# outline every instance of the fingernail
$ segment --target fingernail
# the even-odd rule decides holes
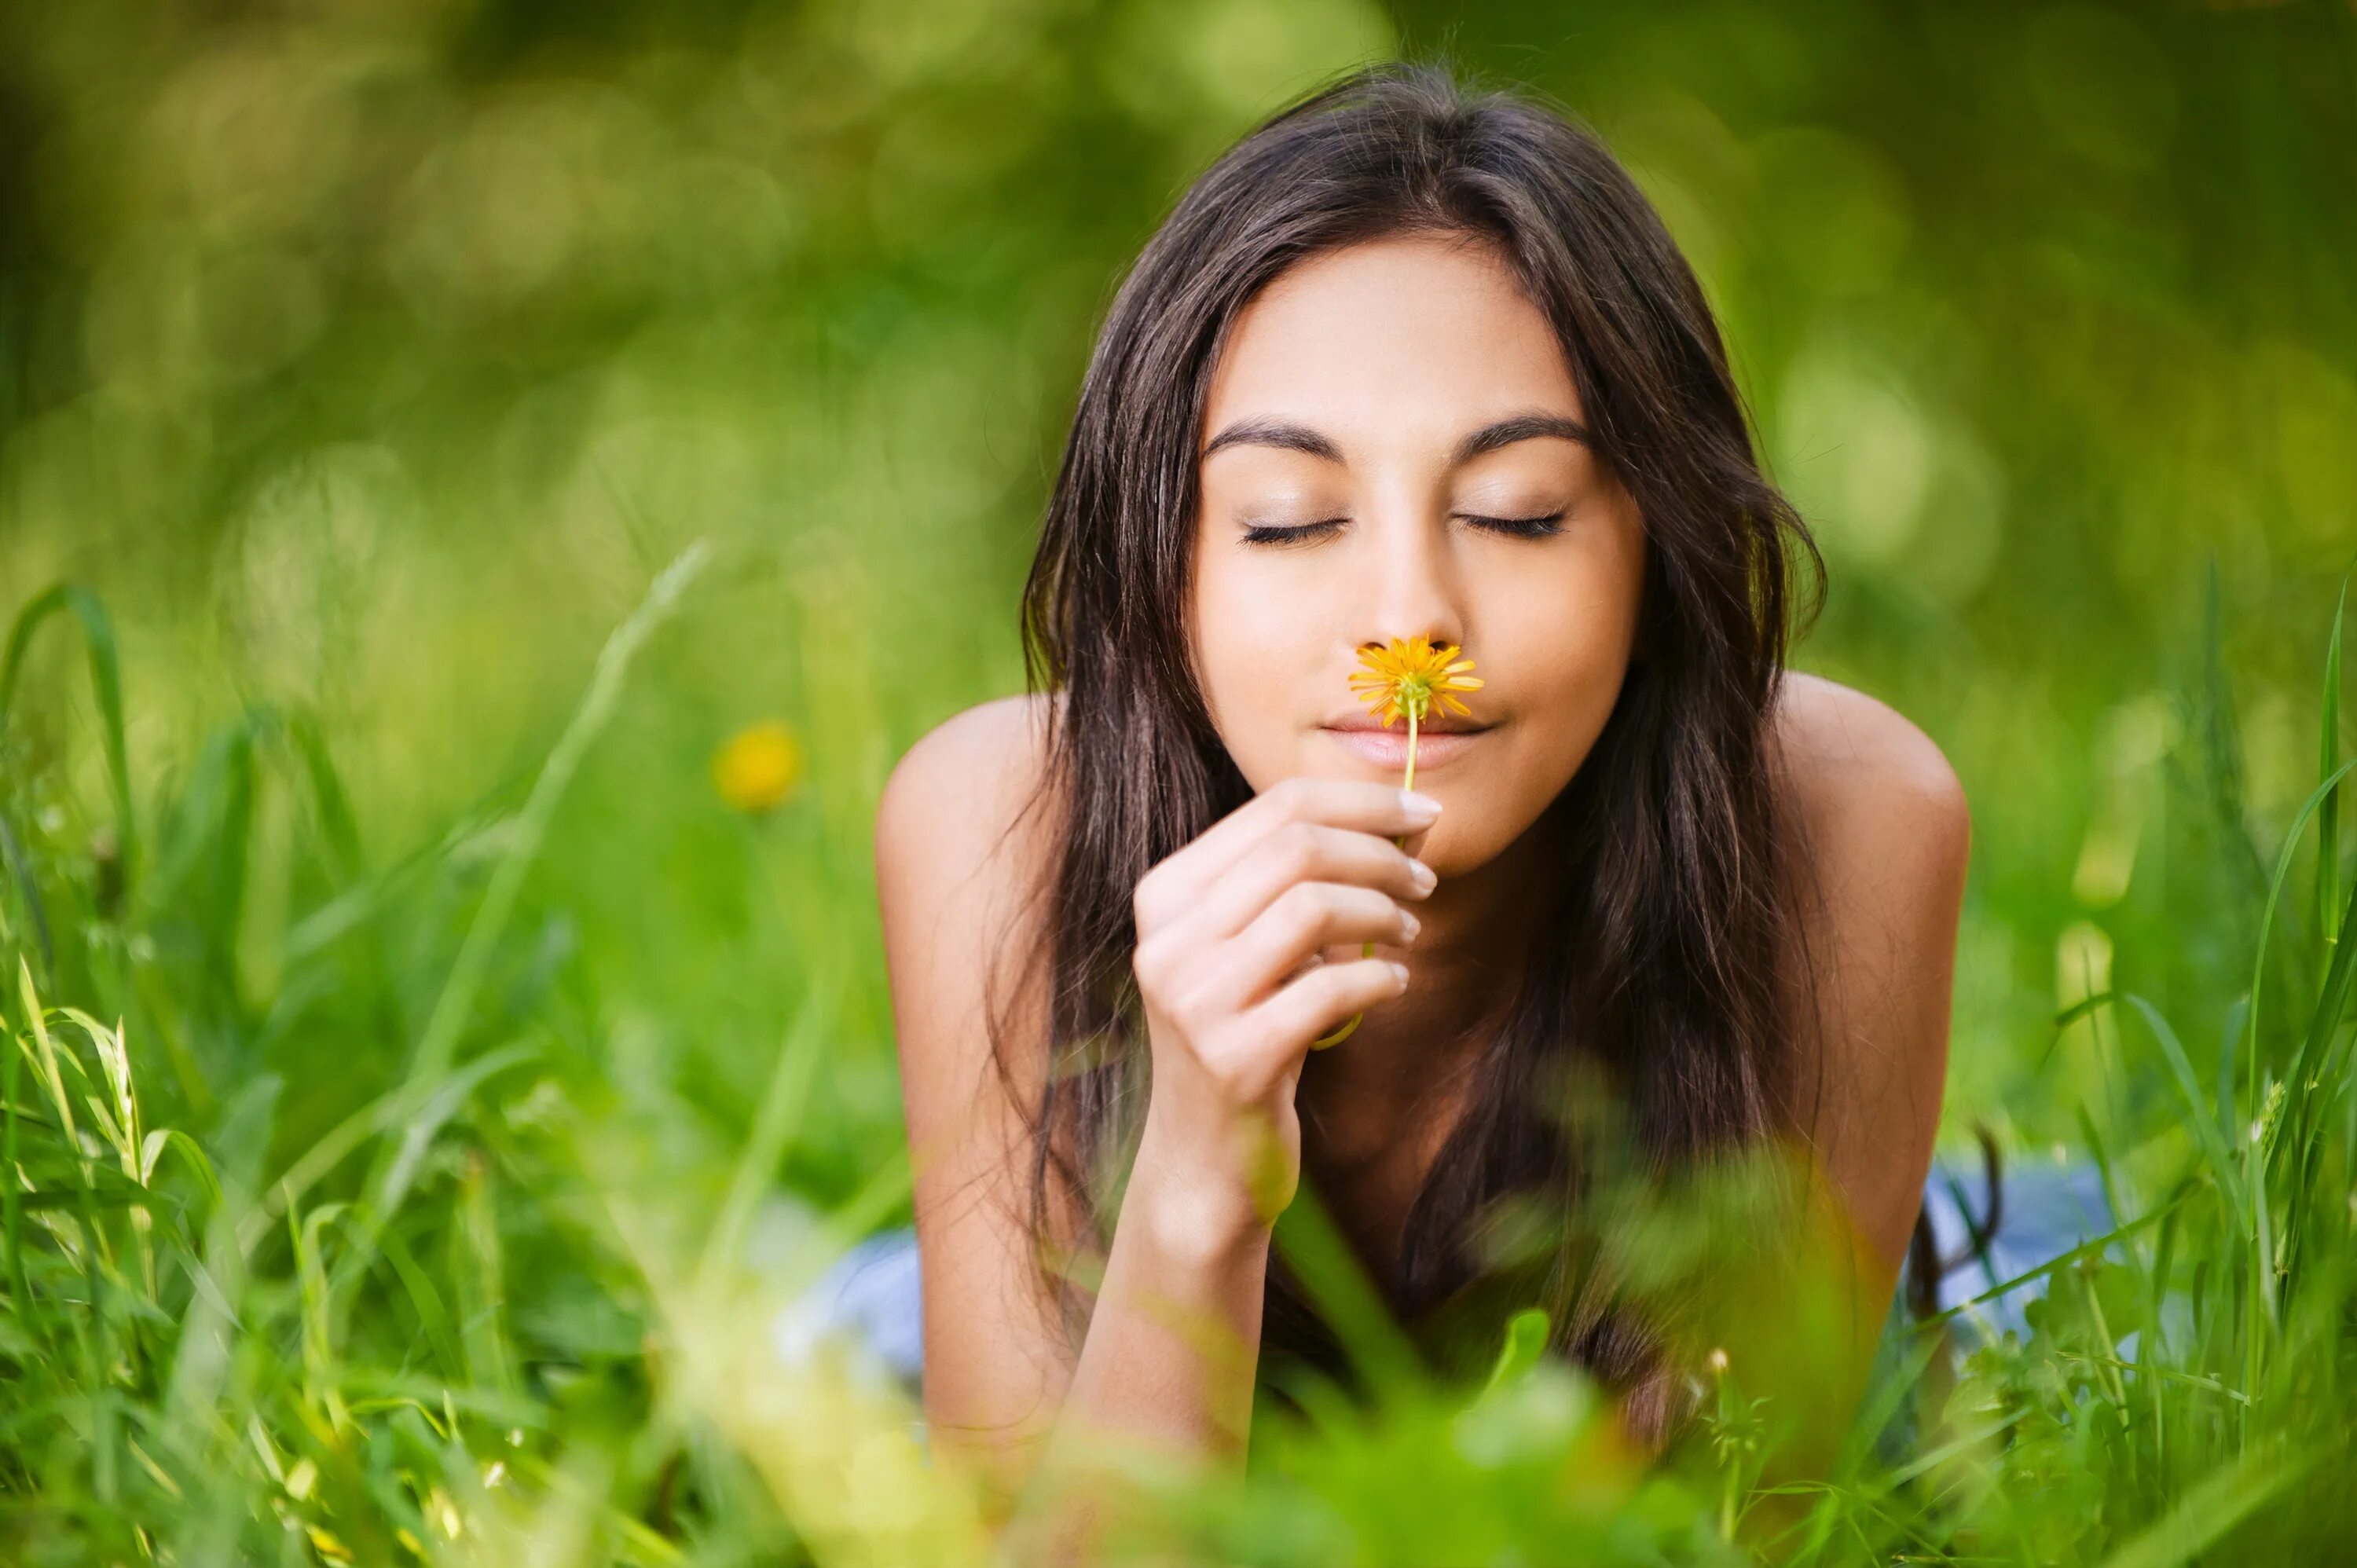
[[[1409,971],[1405,964],[1394,961],[1389,965],[1399,986],[1403,991],[1406,986],[1409,979]]]
[[[1403,909],[1402,914],[1407,938],[1412,940],[1421,932],[1421,921],[1411,912]]]
[[[1437,886],[1437,873],[1427,865],[1419,860],[1411,859],[1411,876],[1413,884],[1422,892],[1429,894]]]
[[[1427,822],[1437,820],[1441,811],[1441,804],[1437,800],[1419,792],[1403,790],[1401,794],[1403,811],[1413,820]]]

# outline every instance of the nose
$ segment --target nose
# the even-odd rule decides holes
[[[1421,634],[1434,644],[1462,644],[1467,637],[1462,585],[1448,542],[1447,519],[1422,506],[1400,505],[1375,520],[1368,594],[1365,640],[1387,642],[1394,638],[1410,639]]]

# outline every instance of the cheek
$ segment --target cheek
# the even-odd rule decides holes
[[[1626,639],[1589,626],[1559,632],[1548,647],[1535,652],[1529,666],[1529,688],[1539,712],[1533,715],[1546,717],[1550,729],[1563,727],[1583,714],[1609,713],[1626,671],[1630,650]]]
[[[1216,728],[1246,778],[1261,788],[1282,768],[1294,728],[1294,714],[1317,648],[1316,617],[1281,580],[1231,561],[1205,561],[1199,557],[1189,612],[1191,648],[1200,682]]]
[[[1548,798],[1576,773],[1617,703],[1632,652],[1634,624],[1633,590],[1584,576],[1518,618],[1511,655],[1516,673],[1512,691],[1518,719],[1525,728],[1523,753],[1530,766],[1529,784]]]

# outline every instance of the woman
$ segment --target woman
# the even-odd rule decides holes
[[[1390,64],[1353,73],[1273,117],[1200,177],[1147,245],[1111,306],[1085,378],[1023,607],[1035,693],[961,714],[916,745],[891,776],[877,821],[879,890],[915,1165],[930,1434],[1013,1488],[1039,1459],[1039,1439],[1106,1430],[1216,1458],[1240,1453],[1270,1364],[1334,1365],[1330,1335],[1270,1246],[1274,1221],[1308,1182],[1403,1322],[1435,1324],[1475,1294],[1476,1238],[1516,1193],[1584,1203],[1605,1160],[1598,1105],[1642,1173],[1675,1174],[1788,1139],[1855,1236],[1869,1347],[1914,1227],[1939,1110],[1969,821],[1956,779],[1931,740],[1859,693],[1782,670],[1795,567],[1822,568],[1799,518],[1760,473],[1717,328],[1689,267],[1624,169],[1567,118],[1512,96],[1474,94],[1437,66]],[[1632,1431],[1659,1437],[1689,1373],[1662,1322],[1605,1291],[1573,1224],[1532,1287],[1552,1308],[1555,1348],[1624,1392]],[[1414,794],[1401,790],[1405,736],[1378,728],[1347,682],[1363,644],[1419,637],[1464,649],[1486,683],[1421,736]]]

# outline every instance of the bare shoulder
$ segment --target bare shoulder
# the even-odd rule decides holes
[[[1816,675],[1787,672],[1772,725],[1778,780],[1803,852],[1792,869],[1811,878],[1803,908],[1813,909],[1820,932],[1838,944],[1822,958],[1859,982],[1889,969],[1948,961],[1971,843],[1970,815],[1962,785],[1943,751],[1921,728],[1889,705],[1857,690]],[[1940,952],[1893,950],[1893,944],[1910,942]]]
[[[963,710],[932,728],[909,748],[888,777],[877,813],[897,830],[916,825],[921,812],[946,807],[953,818],[970,818],[1034,792],[1045,767],[1049,697],[1034,693],[991,700]]]
[[[984,1033],[965,1026],[983,1011],[1019,1001],[1016,993],[1029,978],[1022,958],[1039,954],[1039,895],[1052,853],[1055,803],[1046,789],[1049,697],[1017,696],[985,703],[959,713],[921,736],[895,765],[878,803],[874,834],[877,901],[906,1090],[953,1079],[963,1095],[987,1063]],[[1038,1031],[1023,1027],[1009,1036],[1028,1046]]]
[[[1786,787],[1813,829],[1837,833],[1864,827],[1872,817],[1938,832],[1943,841],[1969,837],[1969,811],[1961,783],[1948,759],[1928,735],[1897,710],[1859,690],[1796,670],[1785,673],[1772,726],[1785,768]]]
[[[944,892],[943,879],[969,877],[987,868],[1017,873],[1029,869],[1026,850],[1037,850],[1047,757],[1047,732],[1050,698],[1036,693],[998,699],[964,710],[930,730],[904,754],[888,778],[877,808],[875,842],[880,888],[889,919],[895,890]]]
[[[874,843],[877,904],[906,1095],[915,1101],[943,1093],[965,1101],[982,1079],[1011,1068],[1026,1079],[1036,1075],[1039,1030],[1022,1004],[1040,952],[1040,895],[1052,852],[1054,803],[1047,794],[1049,697],[1026,694],[983,703],[943,721],[915,742],[893,768],[877,803]],[[994,1060],[987,1029],[970,1026],[986,1013],[1014,1026],[1005,1036],[1022,1059]]]
[[[1788,671],[1772,726],[1778,777],[1800,834],[1789,867],[1797,883],[1809,986],[1793,993],[1807,1004],[1792,1032],[1791,1112],[1847,1205],[1851,1219],[1895,1273],[1912,1225],[1937,1129],[1947,1062],[1955,952],[1971,840],[1970,813],[1955,769],[1923,730],[1884,703],[1839,682]]]

